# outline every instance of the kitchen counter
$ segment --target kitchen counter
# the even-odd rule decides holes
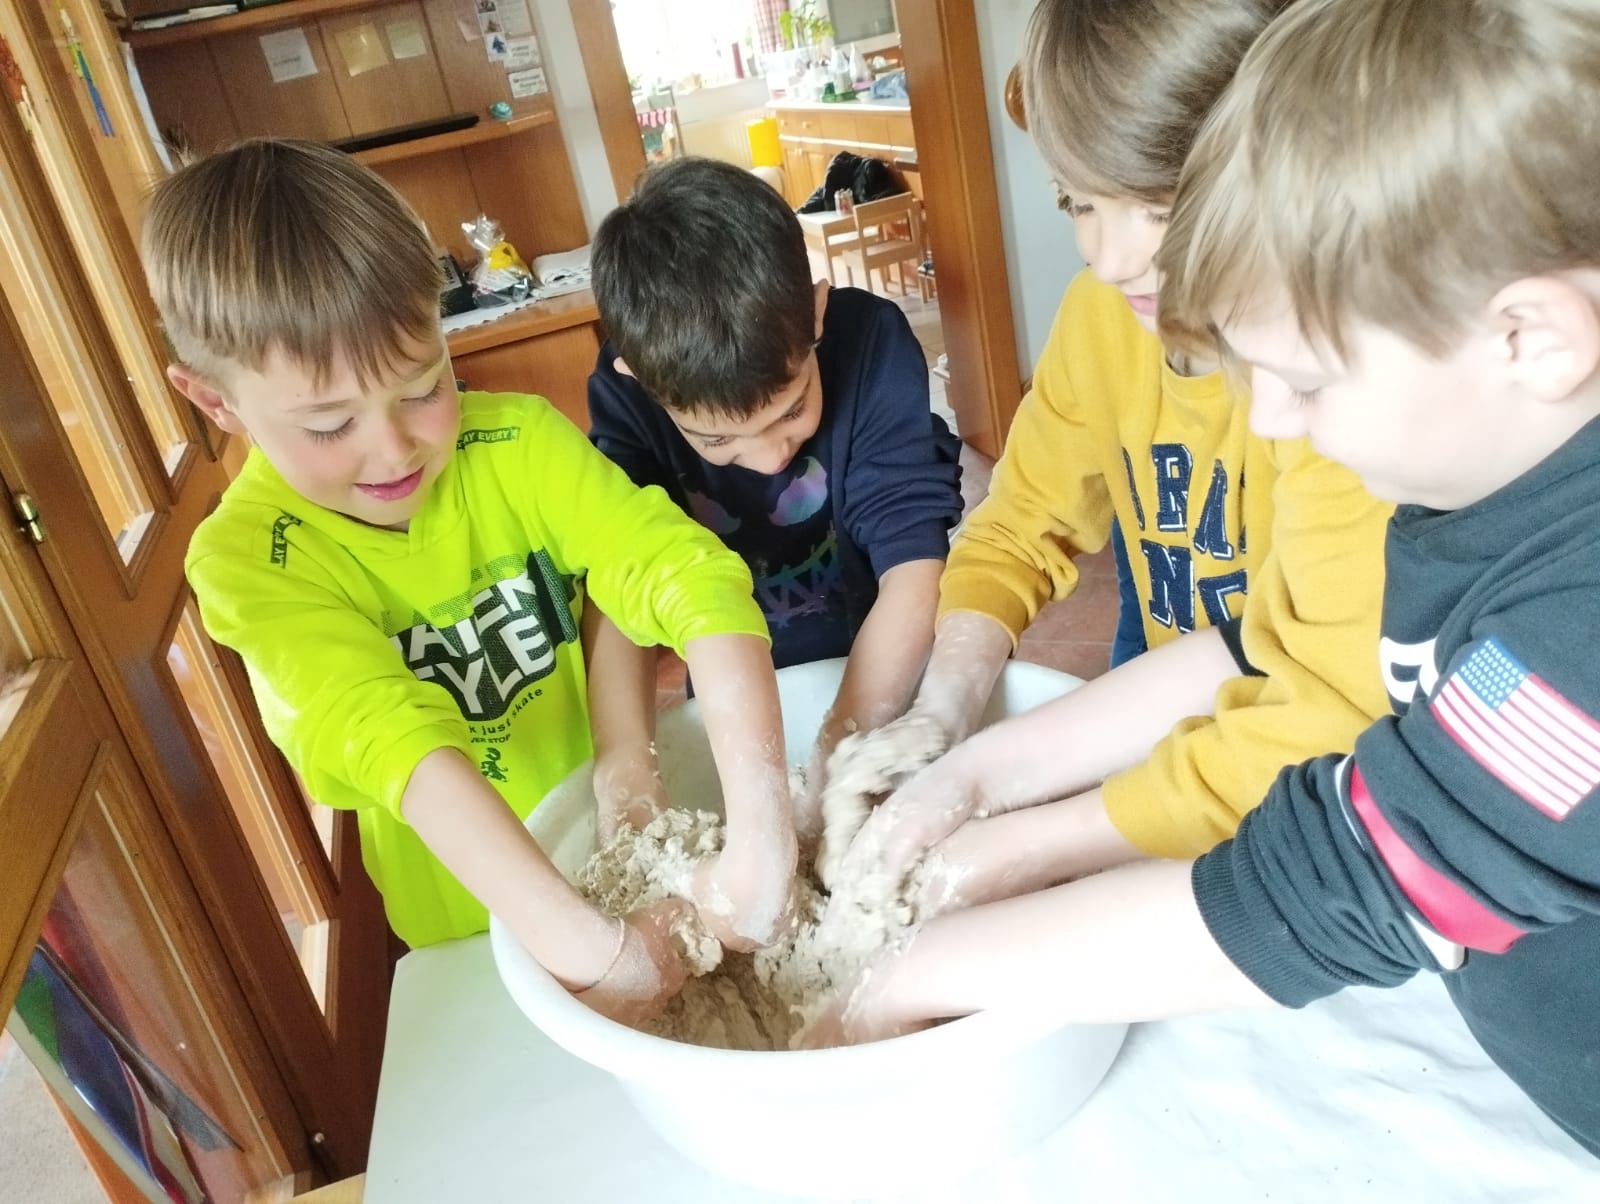
[[[773,109],[816,111],[855,111],[866,110],[888,112],[910,113],[910,103],[905,100],[882,100],[866,101],[860,100],[829,102],[772,98],[767,105]]]

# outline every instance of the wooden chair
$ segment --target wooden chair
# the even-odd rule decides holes
[[[919,265],[925,257],[921,202],[910,192],[872,202],[858,203],[853,210],[856,238],[852,246],[836,252],[846,265],[853,284],[855,267],[860,266],[868,290],[872,289],[872,271],[879,271],[887,293],[888,267],[894,266],[901,296],[907,294],[905,264]],[[924,303],[930,298],[930,281],[917,273],[919,293]]]

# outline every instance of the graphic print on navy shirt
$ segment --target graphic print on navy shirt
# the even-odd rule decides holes
[[[848,654],[850,635],[827,471],[807,443],[783,471],[770,477],[737,467],[704,466],[705,481],[679,477],[689,513],[743,558],[752,570],[756,599],[768,621],[776,665],[781,666]],[[714,490],[724,501],[711,497]]]
[[[949,531],[961,515],[959,442],[929,407],[925,354],[895,303],[861,290],[846,288],[831,291],[816,352],[823,402],[819,426],[783,471],[771,476],[703,460],[661,406],[652,401],[635,379],[616,370],[616,350],[604,344],[587,386],[592,441],[639,486],[658,485],[691,516],[723,539],[751,568],[755,597],[768,622],[776,667],[848,655],[855,634],[876,601],[879,576],[905,561],[945,558]]]

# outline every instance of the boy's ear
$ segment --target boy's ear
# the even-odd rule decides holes
[[[614,370],[619,374],[635,378],[636,376],[623,358],[619,356],[614,358],[613,363]]]
[[[246,430],[221,393],[203,376],[187,365],[175,363],[167,366],[167,377],[172,386],[185,396],[220,429],[231,434],[245,434]]]
[[[1558,276],[1538,276],[1519,280],[1501,290],[1490,304],[1496,323],[1495,339],[1502,359],[1515,383],[1539,400],[1562,401],[1571,396],[1600,369],[1600,318],[1595,299],[1575,283]]]
[[[814,338],[819,340],[822,336],[825,315],[829,294],[832,287],[826,279],[815,282],[814,289],[815,323]]]

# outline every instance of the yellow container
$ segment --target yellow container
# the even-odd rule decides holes
[[[757,167],[778,167],[782,165],[782,160],[776,120],[771,116],[746,121],[746,131],[752,166]]]

